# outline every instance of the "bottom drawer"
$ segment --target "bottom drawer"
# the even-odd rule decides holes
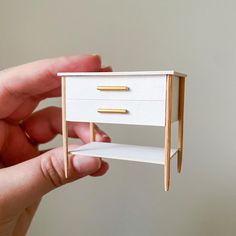
[[[69,121],[92,122],[102,123],[125,124],[146,125],[161,126],[165,126],[165,101],[128,101],[106,100],[67,100],[66,107],[66,119]],[[107,109],[104,111],[105,113],[98,112],[99,109]],[[123,112],[127,112],[125,114],[115,112]],[[109,113],[113,111],[114,113]]]

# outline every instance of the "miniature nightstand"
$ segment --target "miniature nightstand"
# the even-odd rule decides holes
[[[169,191],[170,179],[170,164],[171,158],[177,155],[177,164],[178,172],[181,172],[183,149],[183,129],[184,107],[185,74],[172,71],[140,71],[136,72],[100,72],[58,73],[62,78],[62,110],[63,132],[63,141],[65,161],[65,174],[68,175],[68,158],[67,121],[90,122],[90,136],[91,142],[80,147],[79,149],[70,151],[72,154],[116,159],[160,164],[164,165],[164,174],[165,191]],[[94,123],[131,124],[136,125],[161,126],[165,128],[165,143],[164,148],[137,146],[133,145],[95,142]],[[178,148],[171,148],[171,123],[178,120]]]

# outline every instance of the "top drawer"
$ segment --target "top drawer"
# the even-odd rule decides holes
[[[74,76],[70,77],[66,77],[66,99],[87,99],[116,100],[165,100],[166,82],[166,75],[158,75],[152,76],[147,76],[95,76],[80,76],[78,77]],[[117,91],[113,90],[118,87],[115,86],[121,86],[125,90]],[[105,88],[109,90],[100,90]]]

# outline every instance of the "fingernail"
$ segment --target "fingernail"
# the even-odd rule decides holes
[[[101,58],[100,54],[95,54],[97,53],[93,54],[91,54],[93,55],[91,56],[98,57],[101,62]]]
[[[110,66],[102,66],[100,70],[102,72],[112,72],[112,67]]]
[[[92,174],[93,173],[100,169],[101,165],[101,160],[100,158],[92,157],[82,156],[76,155],[73,157],[72,164],[73,166],[77,173],[78,173],[83,176]]]
[[[102,137],[103,138],[101,134],[100,133],[96,133],[95,137],[95,141],[101,141]]]
[[[110,138],[106,133],[96,133],[95,137],[95,141],[99,141],[97,142],[102,141],[105,139]]]
[[[103,64],[102,69],[111,69],[113,68],[109,65],[104,65]]]

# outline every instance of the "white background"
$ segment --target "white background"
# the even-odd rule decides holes
[[[235,125],[236,111],[235,106],[236,96],[235,92],[236,84],[235,72],[236,52],[235,10],[236,4],[234,0],[215,1],[207,0],[148,0],[144,1],[132,0],[106,0],[26,1],[0,0],[0,68],[5,68],[41,58],[83,53],[100,53],[104,59],[104,63],[113,65],[115,70],[157,70],[176,69],[189,75],[186,86],[185,141],[183,172],[180,177],[176,172],[176,163],[172,161],[171,188],[169,193],[163,192],[163,167],[155,165],[116,161],[110,161],[110,171],[106,176],[99,178],[87,178],[59,189],[47,195],[41,204],[28,235],[33,236],[49,235],[54,236],[67,235],[100,236],[109,235],[118,236],[122,235],[133,236],[153,235],[173,236],[209,236],[236,235],[236,164]],[[152,145],[163,143],[163,130],[159,128],[126,126],[117,126],[105,125],[105,130],[109,132],[115,142]],[[59,100],[53,98],[40,106],[59,104]],[[61,145],[61,139],[59,138],[51,145],[56,146]]]

